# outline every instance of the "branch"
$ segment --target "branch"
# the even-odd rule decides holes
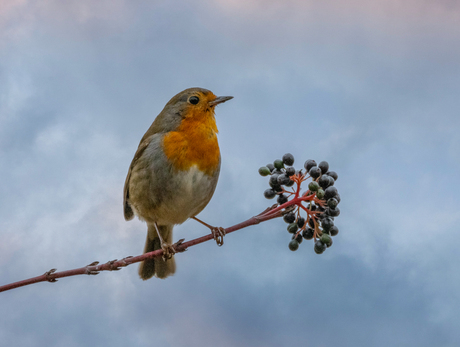
[[[109,261],[104,264],[100,264],[96,261],[84,267],[64,271],[56,272],[56,269],[52,269],[39,276],[1,286],[0,287],[0,292],[5,291],[39,282],[57,282],[58,278],[68,277],[78,275],[96,275],[103,271],[117,271],[124,267],[147,259],[159,257],[163,256],[163,250],[159,249],[145,254],[133,257],[129,256],[122,259]],[[281,217],[285,212],[285,208],[290,211],[289,206],[293,204],[289,202],[281,206],[274,205],[261,213],[245,221],[225,229],[225,233],[228,234],[240,229],[266,221],[274,218]],[[214,239],[213,233],[180,244],[176,248],[177,252],[183,252],[189,247]]]
[[[317,254],[321,254],[332,245],[332,236],[337,235],[338,229],[332,220],[340,214],[340,210],[336,207],[340,200],[340,195],[333,185],[338,175],[333,171],[328,171],[329,166],[328,162],[320,162],[317,167],[315,160],[307,160],[304,165],[307,172],[297,171],[291,166],[285,168],[283,164],[292,165],[294,160],[292,154],[286,154],[282,160],[275,160],[275,162],[259,169],[259,173],[263,176],[271,175],[269,181],[270,188],[264,192],[265,197],[270,199],[278,195],[277,203],[257,215],[245,221],[224,229],[226,235],[237,230],[266,221],[283,216],[284,221],[289,224],[287,230],[293,235],[288,248],[293,251],[297,250],[303,239],[315,241],[314,250]],[[56,282],[58,278],[80,275],[95,275],[103,271],[117,271],[124,267],[144,260],[163,256],[163,249],[133,257],[129,256],[119,260],[113,260],[101,265],[96,261],[86,266],[71,270],[56,272],[56,269],[52,269],[39,276],[6,285],[0,287],[0,292],[40,282]],[[183,252],[189,247],[214,239],[213,233],[187,242],[174,244],[176,252]],[[309,178],[313,179],[306,192],[301,194],[301,184]],[[300,213],[306,214],[306,220]]]

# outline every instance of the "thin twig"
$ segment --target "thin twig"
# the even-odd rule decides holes
[[[129,256],[119,260],[115,259],[104,264],[100,264],[96,261],[86,266],[80,268],[64,271],[56,272],[56,269],[52,269],[39,276],[2,286],[0,286],[0,292],[9,290],[35,283],[48,281],[49,282],[57,282],[58,278],[80,275],[96,275],[103,271],[117,271],[126,266],[149,259],[163,256],[163,250],[159,249],[139,256]],[[306,223],[318,213],[307,208],[301,203],[314,201],[317,206],[324,206],[324,202],[316,197],[316,194],[308,191],[300,196],[301,187],[301,183],[306,180],[306,174],[299,173],[290,178],[296,182],[297,186],[294,193],[286,192],[295,195],[292,199],[281,205],[276,204],[268,208],[259,214],[250,218],[245,221],[225,229],[225,235],[240,229],[272,219],[280,217],[291,211],[295,210],[296,206],[302,208],[307,214],[307,218]],[[206,235],[183,243],[176,244],[175,249],[178,253],[183,252],[189,247],[214,239],[214,233]],[[314,218],[315,227],[314,238],[316,239],[318,230],[318,226]]]
[[[102,264],[96,261],[84,267],[58,272],[54,269],[49,270],[42,275],[24,280],[1,286],[0,287],[0,292],[5,291],[39,282],[57,282],[58,278],[68,277],[78,275],[96,275],[103,271],[115,271],[134,263],[140,262],[146,259],[161,257],[164,251],[160,249],[134,257],[129,256],[119,260],[116,259]],[[252,217],[245,221],[225,229],[225,233],[228,234],[240,229],[266,221],[275,218],[280,217],[286,212],[282,209],[290,209],[290,202],[280,206],[274,205],[256,216]],[[176,248],[177,252],[185,251],[189,247],[214,239],[213,233],[207,235],[179,244]]]

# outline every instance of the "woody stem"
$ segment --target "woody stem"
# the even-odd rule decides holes
[[[56,272],[55,269],[48,271],[42,275],[24,280],[0,286],[0,292],[5,291],[39,282],[55,282],[57,278],[68,277],[78,275],[93,275],[97,274],[101,271],[115,271],[134,263],[140,262],[144,260],[163,256],[164,251],[161,249],[133,257],[126,257],[120,260],[110,261],[104,264],[99,264],[98,261],[83,267],[64,271]],[[264,211],[259,215],[252,217],[245,221],[225,229],[227,234],[249,226],[258,224],[265,221],[282,216],[282,208],[272,206],[272,207]],[[181,252],[192,246],[208,241],[215,237],[212,233],[199,238],[198,238],[182,243],[176,247],[176,252]]]

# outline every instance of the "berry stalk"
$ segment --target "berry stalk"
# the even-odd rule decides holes
[[[287,231],[293,235],[288,247],[293,251],[297,250],[303,239],[314,240],[315,244],[314,249],[316,253],[321,254],[324,250],[332,245],[331,236],[337,235],[338,229],[334,224],[334,218],[339,216],[340,211],[337,206],[340,201],[340,196],[337,189],[334,185],[338,177],[337,172],[329,170],[329,165],[325,160],[318,164],[313,160],[307,160],[304,164],[305,171],[293,168],[294,158],[292,154],[286,153],[283,157],[258,169],[261,176],[269,176],[269,187],[263,194],[268,200],[277,196],[278,207],[274,208],[273,211],[285,210],[283,220],[288,224]],[[306,193],[301,194],[301,184],[310,179]],[[302,213],[307,214],[303,218]],[[295,189],[290,187],[296,185]]]

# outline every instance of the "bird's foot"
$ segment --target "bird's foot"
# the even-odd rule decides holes
[[[223,245],[224,241],[224,239],[223,239],[226,234],[226,232],[224,228],[222,227],[213,227],[211,228],[211,232],[213,235],[214,239],[219,247]]]
[[[163,260],[167,260],[172,258],[173,255],[179,252],[183,252],[187,249],[181,250],[177,250],[177,247],[181,245],[185,239],[180,239],[179,241],[171,245],[171,244],[166,243],[162,243],[161,247],[163,251],[163,255],[162,256]]]
[[[214,227],[206,223],[195,217],[191,217],[200,223],[204,225],[210,229],[214,239],[216,242],[218,246],[222,246],[224,242],[223,239],[223,238],[226,234],[226,232],[224,228],[222,227]]]

